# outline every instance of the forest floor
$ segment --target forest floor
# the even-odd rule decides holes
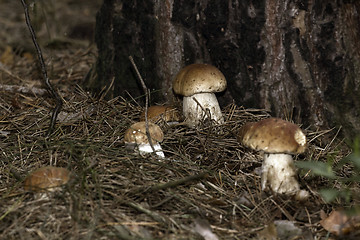
[[[222,126],[204,125],[192,130],[181,124],[170,126],[164,123],[160,123],[165,135],[162,145],[166,158],[160,158],[155,155],[139,155],[125,147],[123,136],[131,124],[137,122],[144,107],[139,105],[135,99],[130,101],[119,97],[110,100],[100,97],[96,97],[82,89],[81,85],[90,72],[96,61],[97,51],[93,41],[93,32],[96,12],[102,1],[38,1],[29,8],[39,43],[42,48],[50,80],[64,100],[64,105],[58,117],[54,132],[49,138],[45,137],[55,103],[45,89],[36,54],[25,23],[21,1],[0,0],[0,89],[0,239],[242,239],[359,239],[359,220],[357,216],[343,215],[340,209],[355,209],[359,204],[359,189],[358,179],[344,183],[342,179],[356,175],[356,168],[346,164],[336,172],[336,178],[332,179],[315,175],[309,170],[298,171],[302,188],[310,192],[310,198],[303,203],[284,196],[277,196],[261,190],[259,172],[262,162],[262,154],[241,146],[236,139],[236,132],[245,123],[270,117],[269,113],[259,109],[250,109],[232,104],[223,108],[225,122]],[[351,149],[338,136],[338,129],[315,129],[310,126],[303,126],[308,142],[307,151],[294,159],[337,164],[351,153]],[[70,182],[57,191],[40,194],[25,190],[23,182],[27,175],[38,168],[50,165],[67,168],[72,173]],[[339,198],[328,204],[321,196],[320,189],[342,190],[346,188],[349,199]],[[343,236],[327,232],[332,227],[336,228]],[[334,218],[327,218],[333,210],[337,210]]]

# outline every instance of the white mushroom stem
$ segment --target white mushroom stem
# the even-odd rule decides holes
[[[268,187],[274,192],[276,193],[289,195],[296,194],[300,189],[299,183],[298,183],[296,174],[296,170],[291,154],[269,154],[265,153],[264,156],[264,161],[262,167],[261,185],[263,190],[264,190]]]
[[[218,102],[215,93],[198,93],[191,96],[185,97],[183,99],[183,112],[185,119],[186,124],[191,127],[198,125],[203,119],[209,118],[220,124],[224,123],[224,119]]]
[[[153,151],[153,150],[150,144],[139,144],[138,147],[139,152],[142,153],[152,153]],[[165,158],[165,156],[162,150],[162,148],[160,144],[158,143],[154,143],[153,141],[153,146],[156,154],[160,157]]]

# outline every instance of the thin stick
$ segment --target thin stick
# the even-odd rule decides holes
[[[208,176],[208,173],[204,172],[194,175],[187,176],[173,181],[170,181],[166,183],[160,183],[149,187],[147,186],[143,186],[135,187],[128,192],[132,195],[141,193],[142,194],[146,193],[144,192],[149,192],[154,193],[158,191],[170,188],[174,188],[180,185],[189,184],[192,182],[195,182],[205,178]]]
[[[140,212],[144,213],[149,216],[156,221],[162,223],[168,223],[167,218],[158,213],[154,211],[152,211],[144,207],[137,203],[136,203],[129,199],[124,199],[124,197],[122,195],[121,197],[110,191],[104,190],[104,192],[112,196],[118,201],[122,204],[126,205]]]
[[[209,173],[203,172],[195,175],[186,176],[186,177],[165,183],[157,184],[149,188],[147,191],[155,192],[156,191],[163,190],[169,188],[173,188],[183,184],[186,184],[190,182],[194,182],[202,179],[207,177]]]
[[[129,56],[129,59],[132,64],[139,79],[143,88],[143,90],[145,93],[145,117],[146,135],[153,152],[157,152],[156,151],[153,145],[149,130],[148,121],[148,112],[149,96],[149,92],[141,75],[132,57],[133,56]]]
[[[46,69],[41,49],[37,41],[36,35],[34,30],[31,24],[30,15],[29,16],[28,6],[25,1],[26,0],[21,0],[24,9],[25,15],[26,23],[30,32],[32,39],[36,49],[40,64],[42,73],[44,78],[44,82],[47,89],[52,96],[55,100],[56,101],[56,105],[54,109],[53,110],[49,127],[47,133],[47,137],[52,133],[56,122],[57,116],[60,111],[62,107],[63,102],[59,95],[54,89],[49,80]]]

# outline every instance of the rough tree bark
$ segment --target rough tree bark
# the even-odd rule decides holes
[[[128,59],[129,54],[133,56],[150,90],[161,90],[152,94],[154,101],[172,101],[171,81],[182,66],[196,62],[210,63],[218,67],[228,79],[228,90],[218,98],[223,106],[233,101],[240,105],[267,109],[275,116],[291,119],[298,123],[322,127],[342,126],[347,137],[352,138],[360,132],[359,114],[360,110],[360,16],[360,2],[355,0],[258,0],[138,0],[134,1],[106,0],[97,15],[96,41],[99,51],[96,81],[87,83],[89,88],[98,89],[115,77],[114,95],[125,95],[128,91],[134,98],[143,94]]]

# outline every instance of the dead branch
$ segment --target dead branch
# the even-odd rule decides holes
[[[37,95],[42,95],[46,94],[47,91],[44,89],[33,87],[29,88],[29,87],[22,86],[10,85],[3,84],[5,85],[0,85],[0,90],[13,93],[16,92],[20,93],[27,94],[31,93]]]

